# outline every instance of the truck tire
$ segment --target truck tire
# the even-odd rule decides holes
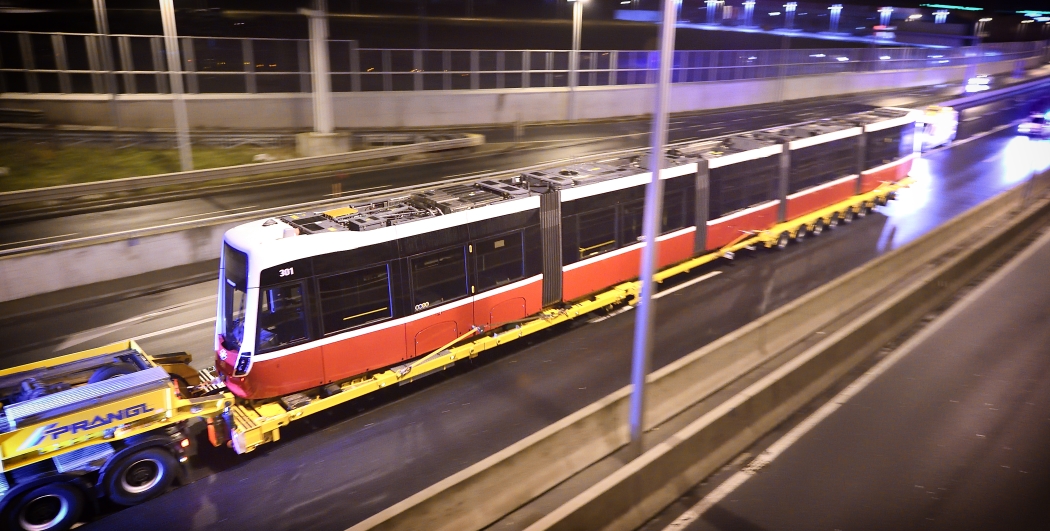
[[[107,472],[101,483],[104,491],[109,499],[118,505],[131,506],[144,502],[165,492],[177,475],[178,462],[170,452],[160,447],[150,447],[121,458]]]
[[[6,524],[5,529],[28,531],[67,531],[79,521],[84,508],[84,496],[77,487],[63,482],[53,482],[39,487],[22,496],[9,506],[5,516]]]
[[[89,378],[88,383],[95,383],[115,377],[128,374],[131,374],[137,371],[137,368],[133,365],[129,363],[117,363],[119,364],[110,365],[97,369]]]

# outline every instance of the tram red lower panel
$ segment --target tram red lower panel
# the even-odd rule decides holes
[[[658,242],[658,267],[664,267],[679,263],[692,258],[694,254],[695,240],[695,230],[688,230],[662,241]]]
[[[617,254],[612,254],[581,266],[563,271],[563,300],[571,301],[637,276],[641,251],[641,247]]]
[[[405,339],[410,357],[413,357],[429,353],[453,341],[458,337],[472,328],[474,319],[472,304],[466,303],[459,306],[440,311],[406,323],[405,328]]]
[[[327,344],[322,346],[325,377],[325,383],[336,381],[401,362],[408,357],[405,336],[405,325],[400,324],[369,332],[353,337]]]
[[[896,162],[877,169],[864,172],[861,177],[861,187],[862,193],[867,193],[875,189],[884,182],[897,182],[907,177],[911,170],[913,163],[915,157],[908,157]]]
[[[227,376],[227,386],[235,395],[247,398],[265,398],[283,395],[322,385],[324,381],[323,359],[321,346],[272,359],[254,361],[248,375],[244,377],[229,376],[233,370],[228,366],[218,368]]]
[[[854,195],[856,187],[856,177],[840,180],[834,184],[816,188],[810,191],[803,192],[787,197],[786,218],[791,219],[810,213],[839,202],[844,201]]]
[[[479,326],[496,326],[503,323],[520,319],[539,312],[542,308],[542,279],[538,278],[534,281],[494,295],[482,294],[476,297],[473,308],[474,316],[474,323]]]
[[[715,250],[731,243],[741,237],[744,233],[764,230],[776,224],[779,202],[773,202],[765,206],[748,210],[743,213],[733,214],[707,222],[706,250]]]

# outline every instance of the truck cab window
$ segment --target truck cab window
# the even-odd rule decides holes
[[[303,291],[301,283],[260,289],[258,323],[259,338],[258,343],[258,352],[268,352],[295,343],[305,340],[308,336]]]

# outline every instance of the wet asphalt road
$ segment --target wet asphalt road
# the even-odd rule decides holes
[[[1042,530],[1050,528],[1050,507],[1045,500],[1050,488],[1050,456],[1045,447],[1050,438],[1050,280],[1045,265],[1050,262],[1050,236],[1046,235],[1021,257],[928,329],[917,346],[746,482],[679,531],[842,530]]]
[[[481,459],[618,388],[627,383],[632,311],[600,322],[576,324],[479,358],[472,366],[459,367],[411,385],[372,396],[283,430],[283,440],[241,458],[221,450],[205,450],[192,472],[197,481],[143,505],[116,512],[89,525],[85,529],[128,529],[147,523],[154,529],[257,529],[263,521],[271,529],[342,529]],[[718,270],[722,274],[659,300],[655,367],[662,366],[886,251],[912,239],[975,204],[1025,179],[1032,168],[1050,167],[1050,143],[1029,141],[1005,130],[951,149],[928,154],[916,167],[917,184],[879,214],[781,253],[746,253],[733,263],[715,263],[697,274]],[[148,351],[189,350],[208,363],[214,286],[208,283],[69,314],[52,315],[4,329],[12,338],[3,363],[7,366],[129,337],[138,337]]]

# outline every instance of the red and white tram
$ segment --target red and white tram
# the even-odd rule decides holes
[[[233,393],[246,398],[275,397],[356,377],[430,353],[477,327],[489,329],[534,315],[546,307],[577,299],[638,276],[644,187],[651,175],[627,158],[613,163],[585,163],[470,184],[450,185],[370,203],[261,220],[233,228],[224,235],[216,332],[217,366]],[[669,167],[662,172],[664,209],[658,253],[659,265],[666,266],[721,248],[747,231],[760,231],[907,176],[914,156],[914,126],[918,113],[889,108],[680,146],[668,152]]]

